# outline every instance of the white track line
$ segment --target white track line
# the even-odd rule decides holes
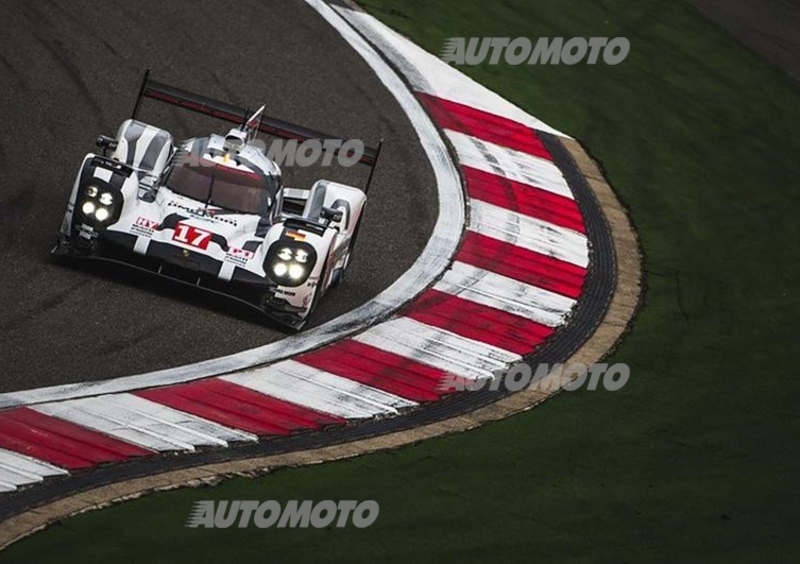
[[[514,353],[431,326],[406,317],[401,317],[376,326],[354,337],[354,340],[397,354],[471,380],[492,378],[494,371],[505,368],[509,364],[520,361],[522,357]]]
[[[417,403],[357,382],[293,361],[284,361],[271,366],[238,374],[222,377],[222,379],[254,390],[267,395],[291,402],[316,411],[350,419],[369,418],[384,415],[397,415],[400,409],[414,407]]]
[[[433,288],[478,303],[529,319],[551,327],[560,326],[575,304],[576,300],[479,268],[458,261],[453,264],[453,268]]]
[[[567,136],[546,124],[460,72],[391,29],[369,14],[336,6],[336,10],[395,64],[412,85],[417,90],[486,111],[529,126],[535,129],[566,137]]]
[[[131,394],[117,394],[33,406],[34,410],[98,431],[102,433],[155,451],[194,450],[196,446],[228,446],[230,442],[257,441],[256,435],[226,427]]]
[[[72,384],[0,394],[0,409],[11,407],[123,392],[191,381],[278,361],[344,338],[373,324],[374,320],[387,317],[425,289],[445,270],[459,243],[465,219],[463,190],[458,172],[438,131],[418,101],[402,80],[386,62],[363,38],[327,5],[315,0],[308,0],[309,5],[321,15],[367,63],[400,105],[418,136],[435,175],[439,215],[429,242],[412,267],[389,287],[371,301],[321,326],[267,345],[224,357],[160,371],[108,380]]]
[[[473,199],[469,202],[471,211],[468,229],[475,232],[503,241],[586,268],[589,262],[588,239],[583,235],[575,231],[478,200]]]

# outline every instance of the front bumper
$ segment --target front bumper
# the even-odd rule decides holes
[[[293,306],[274,294],[277,286],[274,282],[237,267],[230,282],[218,279],[221,263],[203,254],[181,249],[174,246],[152,241],[146,256],[133,252],[136,237],[121,233],[106,232],[90,242],[81,239],[75,240],[61,236],[52,251],[53,255],[71,259],[107,262],[138,270],[174,283],[190,286],[235,301],[248,307],[292,330],[300,330],[305,323],[308,311]]]

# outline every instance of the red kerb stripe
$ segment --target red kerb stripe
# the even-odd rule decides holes
[[[577,204],[574,200],[548,191],[517,182],[501,176],[467,166],[461,166],[469,196],[476,199],[566,228],[585,233],[585,228],[582,216]]]
[[[434,401],[444,394],[441,383],[453,381],[454,376],[436,368],[396,354],[353,340],[346,340],[301,356],[295,360],[319,369],[336,374],[414,401]]]
[[[498,274],[576,299],[580,296],[587,271],[586,269],[570,263],[474,232],[467,232],[460,248],[456,256],[457,260]]]
[[[217,378],[211,378],[173,386],[137,391],[136,394],[147,399],[227,426],[261,435],[278,434],[288,434],[294,431],[304,429],[317,429],[325,425],[344,423],[343,419],[314,411]]]
[[[26,407],[21,407],[0,412],[0,447],[17,452],[69,469],[83,468],[106,462],[119,461],[132,457],[150,455],[152,451],[121,441],[64,420],[44,414]]]
[[[551,160],[551,156],[533,129],[521,123],[456,102],[437,97],[417,91],[417,95],[422,101],[439,127],[464,133],[492,143]]]
[[[492,345],[522,355],[530,353],[555,331],[551,328],[526,318],[433,289],[427,291],[413,303],[406,315],[420,322],[453,332],[464,337]]]

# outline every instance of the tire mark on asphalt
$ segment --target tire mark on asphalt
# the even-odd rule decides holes
[[[10,76],[13,80],[20,88],[23,92],[28,92],[30,89],[25,79],[25,75],[7,58],[3,50],[0,50],[0,64],[6,72],[1,73],[7,78]]]
[[[47,3],[54,8],[67,20],[71,21],[75,27],[83,32],[87,32],[91,35],[92,39],[103,45],[113,57],[123,60],[125,59],[118,50],[98,32],[95,27],[91,25],[92,20],[88,18],[79,18],[70,10],[61,6],[60,3],[50,0]]]
[[[90,283],[92,279],[83,279],[65,288],[56,291],[53,295],[43,298],[35,304],[29,311],[19,314],[0,324],[0,334],[2,337],[1,341],[8,340],[11,336],[9,333],[37,317],[50,312],[65,302],[73,292]]]
[[[93,117],[101,127],[109,122],[101,105],[84,80],[79,69],[73,60],[66,54],[68,50],[65,44],[56,38],[56,29],[42,12],[29,4],[25,4],[22,8],[23,15],[31,23],[29,30],[37,40],[61,67],[69,78],[77,87],[83,98],[93,111]],[[44,36],[38,28],[42,25],[48,27],[48,33]]]
[[[33,208],[35,197],[35,190],[31,182],[25,182],[8,200],[3,200],[0,206],[0,224],[2,224],[3,244],[6,248],[14,245],[17,240],[17,231],[15,227]],[[0,150],[0,161],[4,160],[4,155]]]

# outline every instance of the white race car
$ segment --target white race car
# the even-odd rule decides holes
[[[132,118],[123,122],[115,138],[101,136],[97,141],[104,155],[90,153],[85,157],[74,184],[53,254],[118,262],[243,301],[292,329],[301,329],[322,295],[340,282],[351,257],[380,148],[365,147],[359,161],[371,167],[365,189],[320,179],[307,190],[282,186],[280,167],[267,156],[263,143],[254,142],[258,131],[277,138],[303,140],[333,140],[337,138],[263,115],[263,107],[252,115],[240,108],[150,80],[146,73]],[[224,136],[215,134],[175,142],[169,132],[135,119],[143,96],[156,99],[239,124]]]

